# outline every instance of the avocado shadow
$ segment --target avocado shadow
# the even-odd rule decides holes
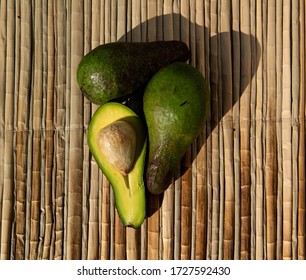
[[[124,34],[118,41],[142,41],[165,40],[181,40],[189,45],[191,56],[187,63],[191,63],[201,71],[208,84],[210,91],[210,110],[204,130],[195,141],[196,145],[192,145],[192,151],[189,150],[189,155],[183,158],[177,170],[172,177],[172,183],[187,171],[212,132],[219,124],[222,119],[234,106],[240,99],[242,95],[250,84],[257,71],[261,56],[261,48],[257,38],[252,35],[232,30],[228,32],[222,32],[212,35],[209,29],[192,22],[179,14],[168,14],[149,19]],[[128,98],[127,105],[130,107],[144,120],[144,115],[142,109],[142,98],[139,98],[144,90],[145,85],[138,89],[139,92]],[[153,195],[147,192],[147,217],[152,215],[162,206],[163,195]],[[161,34],[162,30],[168,31],[172,32],[171,39]],[[199,34],[204,42],[199,40],[196,36],[190,34]],[[189,35],[181,35],[187,33],[186,30],[189,30]],[[189,41],[183,40],[186,36]]]

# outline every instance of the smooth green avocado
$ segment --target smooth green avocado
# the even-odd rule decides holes
[[[146,211],[144,177],[144,170],[147,142],[147,137],[145,128],[139,117],[129,108],[122,104],[114,102],[109,102],[99,108],[94,114],[90,121],[88,135],[88,142],[90,150],[100,168],[109,181],[113,188],[116,206],[119,215],[124,225],[136,228],[142,224],[146,215]]]
[[[77,81],[80,88],[85,97],[93,103],[101,105],[113,100],[124,97],[133,93],[146,84],[153,75],[161,68],[175,61],[187,61],[189,57],[189,51],[187,45],[180,41],[155,41],[153,42],[114,42],[98,46],[83,57],[78,66],[77,73]]]
[[[203,128],[205,123],[209,108],[210,96],[208,87],[204,78],[200,72],[189,64],[180,62],[175,62],[163,68],[154,75],[147,85],[145,90],[143,99],[144,113],[147,125],[148,133],[148,140],[149,152],[145,178],[147,189],[154,194],[159,194],[165,191],[169,184],[174,170],[178,165],[187,149]]]

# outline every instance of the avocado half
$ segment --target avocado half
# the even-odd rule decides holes
[[[88,135],[88,143],[90,150],[96,161],[99,167],[109,181],[114,191],[116,207],[119,215],[124,225],[136,228],[142,225],[146,215],[145,191],[144,178],[143,180],[147,141],[146,130],[140,118],[129,108],[121,103],[113,102],[109,102],[97,109],[90,121]],[[135,130],[136,140],[134,147],[135,152],[132,164],[127,174],[124,174],[117,169],[113,165],[101,150],[101,139],[100,134],[102,130],[117,122],[125,122]],[[118,145],[118,150],[121,149],[119,140]]]

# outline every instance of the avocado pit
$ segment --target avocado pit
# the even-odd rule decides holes
[[[132,170],[134,162],[136,146],[136,134],[135,130],[131,124],[126,121],[122,120],[118,120],[100,129],[99,133],[97,135],[99,148],[101,152],[105,158],[108,162],[110,164],[124,176],[125,176]]]

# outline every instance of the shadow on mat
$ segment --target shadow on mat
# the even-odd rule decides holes
[[[148,33],[158,34],[159,30],[173,29],[174,39],[185,41],[180,36],[181,30],[188,28],[198,34],[202,34],[204,39],[204,44],[195,38],[195,44],[200,44],[209,49],[209,51],[203,49],[205,60],[202,65],[193,55],[197,55],[191,51],[191,57],[190,61],[197,61],[197,68],[205,69],[203,74],[210,87],[211,99],[210,112],[206,128],[206,137],[198,137],[197,142],[197,150],[192,152],[192,156],[185,160],[183,159],[178,172],[175,172],[181,176],[188,170],[192,162],[195,158],[208,137],[228,111],[230,111],[249,85],[257,70],[261,55],[261,48],[258,41],[254,36],[240,32],[235,31],[227,32],[222,32],[212,36],[207,28],[191,22],[187,19],[177,14],[169,14],[152,18],[144,22],[122,36],[118,41],[148,41]],[[157,196],[148,194],[147,216],[151,216],[160,208],[163,198],[163,194]],[[137,103],[131,96],[129,105],[139,115],[143,118],[142,105],[138,101],[143,99],[136,94]],[[174,175],[172,180],[176,180],[178,176]],[[141,87],[140,91],[144,91]]]

